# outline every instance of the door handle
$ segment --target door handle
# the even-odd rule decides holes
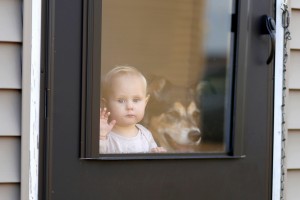
[[[264,34],[268,34],[270,36],[271,42],[271,51],[266,63],[269,64],[270,64],[273,59],[274,59],[275,55],[275,50],[276,32],[276,25],[275,21],[272,17],[265,15],[263,17],[263,22],[262,33]]]

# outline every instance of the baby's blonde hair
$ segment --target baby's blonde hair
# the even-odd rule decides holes
[[[115,67],[106,74],[103,81],[102,92],[103,97],[106,98],[107,98],[109,93],[112,81],[113,78],[122,75],[135,75],[141,78],[141,79],[145,86],[145,90],[147,94],[147,81],[143,74],[138,70],[134,67],[124,65],[126,66],[117,66]]]

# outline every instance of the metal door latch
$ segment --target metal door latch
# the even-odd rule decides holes
[[[272,17],[265,15],[264,15],[262,20],[263,20],[262,34],[268,34],[270,36],[271,40],[271,51],[269,56],[267,60],[267,64],[270,64],[273,59],[275,55],[275,50],[276,32],[276,25],[275,21]]]

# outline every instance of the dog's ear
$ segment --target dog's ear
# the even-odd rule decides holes
[[[149,85],[148,89],[150,94],[152,94],[156,99],[160,99],[161,95],[162,92],[166,85],[166,79],[162,78],[158,78],[154,80],[149,84]]]

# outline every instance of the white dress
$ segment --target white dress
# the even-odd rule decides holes
[[[143,126],[139,124],[135,125],[139,130],[137,135],[133,137],[126,137],[119,135],[116,133],[112,131],[107,135],[107,139],[105,140],[99,140],[99,150],[100,154],[107,153],[113,153],[111,154],[118,153],[148,153],[150,152],[152,148],[156,148],[158,146],[157,145],[154,140],[150,131]]]

